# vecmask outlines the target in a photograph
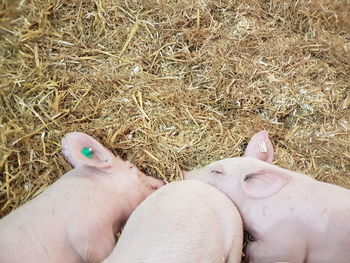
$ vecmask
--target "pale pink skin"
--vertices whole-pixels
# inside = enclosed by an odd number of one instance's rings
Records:
[[[246,251],[247,256],[246,262],[266,263],[277,262],[310,263],[350,263],[350,190],[341,187],[317,181],[311,177],[278,167],[270,164],[273,158],[273,148],[266,131],[261,131],[252,137],[245,152],[245,157],[226,159],[212,163],[200,169],[184,173],[185,178],[196,179],[206,182],[216,187],[226,194],[236,205],[242,215],[244,226],[256,240],[248,245]],[[266,144],[267,152],[261,152],[257,145],[262,142]]]
[[[100,262],[109,255],[115,245],[114,235],[119,231],[133,210],[150,194],[164,184],[160,181],[145,175],[129,162],[121,160],[88,135],[81,133],[70,133],[62,139],[63,153],[75,168],[58,180],[41,194],[0,220],[0,262],[5,263],[24,262],[28,263],[95,262]],[[83,146],[94,149],[95,154],[91,160],[80,153]]]
[[[188,180],[170,183],[152,194],[133,212],[128,220],[113,252],[103,263],[111,263],[123,262],[132,263],[191,263],[196,262],[217,263],[221,262],[234,263],[241,262],[242,253],[243,229],[241,218],[238,211],[230,199],[214,187],[196,180]]]

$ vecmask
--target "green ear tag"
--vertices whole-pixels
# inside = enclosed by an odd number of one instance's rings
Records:
[[[91,148],[83,147],[81,151],[81,153],[85,156],[90,159],[94,157],[93,156],[94,153]]]

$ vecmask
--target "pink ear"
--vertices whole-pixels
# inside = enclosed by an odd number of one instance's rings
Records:
[[[243,192],[248,196],[254,198],[266,198],[276,193],[288,183],[289,179],[289,175],[279,171],[271,169],[266,169],[264,170],[260,170],[256,172],[247,175],[243,177],[243,181],[241,183]]]
[[[269,140],[267,131],[261,131],[252,136],[252,137],[249,142],[244,154],[244,156],[249,157],[253,157],[260,160],[270,163],[272,162],[274,152],[273,147],[270,140]]]
[[[84,165],[93,166],[99,168],[106,168],[111,167],[113,160],[115,157],[112,153],[101,144],[97,141],[88,135],[83,133],[77,132],[68,133],[61,141],[62,145],[62,153],[67,159],[74,167],[78,167]],[[85,148],[91,149],[92,153],[90,158],[83,154],[81,149]]]

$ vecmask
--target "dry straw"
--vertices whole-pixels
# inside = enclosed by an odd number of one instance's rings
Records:
[[[324,181],[350,187],[350,0],[337,1],[219,0],[178,1],[168,0],[2,0],[0,15],[0,74],[0,217],[35,196],[71,168],[60,152],[60,139],[69,131],[82,131],[94,136],[115,153],[132,161],[146,173],[170,181],[179,179],[180,169],[192,169],[222,158],[240,156],[250,136],[262,129],[268,130],[276,151],[275,164],[306,173]]]

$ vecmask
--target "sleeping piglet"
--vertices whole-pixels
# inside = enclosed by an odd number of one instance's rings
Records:
[[[129,162],[115,156],[98,142],[86,134],[76,132],[67,134],[62,140],[63,153],[75,168],[63,176],[42,193],[33,199],[0,220],[0,263],[15,263],[19,262],[34,263],[46,263],[101,262],[113,249],[115,245],[115,233],[119,232],[121,228],[133,210],[150,194],[164,184],[160,181],[145,175]]]
[[[350,263],[350,190],[341,187],[318,181],[308,176],[278,167],[271,164],[273,157],[273,148],[266,131],[261,131],[252,137],[245,152],[245,157],[241,157],[226,159],[212,163],[200,169],[184,173],[185,178],[196,179],[209,183],[222,191],[234,202],[241,213],[245,229],[253,235],[255,241],[249,244],[246,251],[247,256],[246,262],[262,263],[281,262],[304,263]]]
[[[182,263],[204,262],[209,263],[237,263],[241,262],[242,253],[243,229],[241,218],[238,211],[230,199],[214,187],[195,180],[173,182],[163,187],[149,196],[146,200],[139,205],[131,215],[127,222],[115,248],[112,253],[103,263],[111,263]]]

